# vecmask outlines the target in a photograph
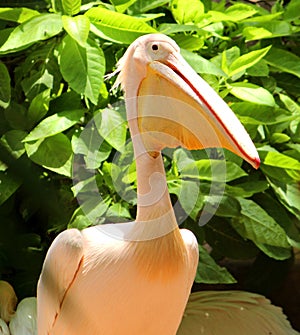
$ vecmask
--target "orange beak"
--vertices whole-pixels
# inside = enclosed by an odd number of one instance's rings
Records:
[[[259,168],[260,160],[256,148],[245,129],[233,112],[223,100],[188,64],[179,53],[171,53],[166,59],[153,61],[148,64],[146,76],[142,80],[138,88],[138,100],[137,104],[138,114],[138,124],[146,149],[150,151],[158,151],[166,147],[175,147],[180,146],[190,149],[200,149],[214,147],[223,147],[233,152],[247,161],[255,168]]]

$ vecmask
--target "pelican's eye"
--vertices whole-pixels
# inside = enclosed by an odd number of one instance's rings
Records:
[[[152,46],[151,47],[153,51],[158,51],[159,48],[158,44],[152,44]]]

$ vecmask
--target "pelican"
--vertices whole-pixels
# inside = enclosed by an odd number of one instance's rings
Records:
[[[137,219],[131,222],[93,226],[83,230],[69,229],[59,234],[51,245],[46,256],[38,284],[37,296],[38,320],[38,335],[175,335],[181,322],[188,299],[198,263],[198,245],[195,237],[189,230],[179,229],[169,195],[161,151],[165,148],[183,147],[187,149],[200,149],[214,147],[222,147],[230,150],[244,159],[255,168],[259,167],[259,157],[255,147],[246,131],[229,107],[205,81],[197,75],[180,54],[179,46],[170,38],[161,34],[151,34],[140,37],[131,44],[119,62],[113,75],[118,74],[114,87],[121,85],[125,95],[127,118],[133,144],[137,174]],[[255,334],[271,334],[257,331]],[[243,335],[254,334],[244,331]]]
[[[27,297],[22,300],[18,305],[15,314],[12,318],[9,324],[10,335],[37,335],[37,324],[36,326],[37,320],[37,301],[36,297]]]
[[[14,315],[16,306],[17,304],[17,297],[13,288],[7,281],[0,280],[0,318],[6,322],[7,323],[9,322]]]
[[[3,319],[0,318],[0,335],[10,335],[9,329],[6,323]]]

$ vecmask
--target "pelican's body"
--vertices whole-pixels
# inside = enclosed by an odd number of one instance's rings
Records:
[[[13,288],[8,282],[1,280],[0,281],[0,318],[6,322],[7,323],[10,321],[14,314],[17,303],[17,297]]]
[[[0,318],[0,335],[10,335],[9,329],[6,323],[3,319]]]
[[[171,210],[160,224],[168,226],[170,231],[165,235],[149,240],[150,236],[143,231],[147,223],[139,222],[90,227],[80,232],[74,229],[68,230],[60,234],[51,247],[47,257],[38,287],[38,334],[65,335],[81,335],[88,334],[103,335],[124,334],[133,335],[176,334],[190,291],[198,261],[197,241],[191,232],[184,230],[179,231]],[[148,157],[155,165],[162,166],[162,161]],[[136,231],[136,224],[140,225],[141,231]],[[155,218],[150,224],[156,225]],[[51,272],[46,271],[51,268]],[[155,213],[160,216],[159,212]]]
[[[227,148],[245,159],[256,168],[259,164],[259,158],[254,145],[243,127],[224,101],[199,77],[183,59],[175,42],[163,34],[141,36],[130,46],[120,61],[116,72],[120,72],[115,85],[121,84],[125,93],[128,122],[134,149],[137,172],[137,217],[134,222],[90,227],[81,231],[73,229],[65,231],[58,236],[48,251],[38,285],[38,335],[176,335],[188,298],[198,262],[198,247],[196,239],[192,233],[186,230],[179,230],[169,196],[161,152],[163,148],[181,146],[191,150],[215,146]]]
[[[37,301],[36,297],[27,297],[22,300],[18,305],[16,311],[9,324],[10,335],[37,335]]]
[[[180,326],[177,335],[267,335],[300,335],[297,331],[293,330],[288,320],[279,307],[272,305],[268,299],[261,295],[242,291],[205,291],[191,294]]]

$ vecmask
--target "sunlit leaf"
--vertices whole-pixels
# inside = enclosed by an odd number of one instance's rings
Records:
[[[207,159],[204,159],[191,163],[185,166],[181,171],[182,177],[196,178],[202,180],[212,181],[219,182],[228,182],[239,178],[248,175],[245,171],[236,164],[232,162],[226,162],[221,160]]]
[[[273,166],[278,168],[287,169],[297,170],[300,171],[300,162],[297,160],[293,158],[276,151],[265,151],[264,152],[263,147],[259,152],[262,163],[266,165]]]
[[[134,4],[129,8],[135,13],[142,13],[147,12],[153,9],[157,8],[166,4],[170,1],[166,0],[138,0],[134,2]]]
[[[42,15],[35,16],[18,26],[12,31],[7,40],[0,48],[0,54],[5,54],[22,50],[28,47],[37,42],[48,39],[58,34],[62,31],[62,20],[61,15],[57,14],[40,14]]]
[[[32,100],[27,112],[27,124],[30,129],[33,126],[44,117],[47,113],[49,109],[49,105],[51,96],[50,97],[51,90],[49,89],[45,89],[47,90],[43,91],[34,97],[34,99]]]
[[[297,182],[287,184],[279,180],[273,179],[269,179],[271,185],[273,189],[276,193],[279,199],[288,210],[292,213],[300,220],[300,201],[299,203],[300,196],[300,192],[299,181]]]
[[[0,19],[3,20],[11,21],[21,23],[28,20],[34,16],[37,16],[41,14],[37,11],[29,8],[23,7],[19,8],[0,8]]]
[[[69,15],[73,15],[77,14],[80,10],[81,2],[81,0],[61,0],[62,2],[62,6],[65,13]]]
[[[177,22],[177,23],[182,24],[197,23],[201,21],[201,17],[204,13],[204,7],[203,3],[199,0],[191,0],[187,2],[188,1],[182,0],[172,0],[171,3],[171,10],[174,17]]]
[[[105,60],[103,52],[96,44],[91,42],[84,47],[78,44],[74,39],[67,35],[63,40],[61,46],[61,50],[59,59],[61,72],[64,78],[73,90],[80,94],[84,94],[93,104],[97,104],[100,89],[103,83],[103,77],[105,69]]]
[[[135,40],[139,36],[149,33],[154,33],[157,31],[142,20],[123,14],[111,11],[104,8],[97,7],[99,8],[93,8],[87,11],[86,14],[89,18],[92,24],[96,28],[91,28],[93,32],[100,37],[118,43],[125,44],[129,44]]]
[[[253,7],[246,4],[241,3],[237,3],[233,5],[228,7],[225,11],[225,14],[233,21],[241,21],[252,16],[257,13],[257,9],[256,9]]]
[[[71,178],[71,174],[72,154],[71,145],[69,139],[63,134],[56,134],[56,135],[39,140],[35,142],[26,142],[25,147],[27,154],[32,161],[39,165],[63,175]]]
[[[62,20],[64,28],[73,39],[77,42],[83,47],[85,47],[88,38],[90,26],[90,22],[87,16],[81,15],[75,16],[77,17],[62,16]]]
[[[259,180],[261,181],[252,181],[246,182],[239,184],[235,184],[234,186],[228,185],[226,185],[226,193],[229,195],[237,197],[250,197],[257,193],[259,193],[265,191],[269,186],[267,182],[263,180]]]
[[[229,68],[229,76],[232,76],[242,71],[243,71],[252,66],[258,62],[267,54],[271,47],[272,46],[268,46],[268,47],[250,52],[239,57],[239,58],[232,62]]]
[[[78,120],[84,115],[84,110],[80,110],[66,111],[58,113],[48,117],[40,122],[29,134],[25,139],[26,142],[37,140],[43,138],[49,137],[59,133],[71,127],[78,122]]]
[[[97,114],[95,118],[95,122],[98,130],[101,136],[113,147],[118,150],[123,150],[124,145],[126,140],[127,124],[120,113],[113,109],[106,108],[102,112]]]
[[[101,162],[108,158],[112,148],[100,135],[94,123],[89,125],[89,127],[85,127],[81,133],[76,132],[73,136],[72,141],[72,147],[74,154],[83,155],[87,170],[88,169],[94,169],[99,168]]]
[[[292,115],[284,109],[276,108],[260,104],[248,102],[238,102],[231,105],[232,110],[237,114],[240,120],[244,123],[252,124],[254,125],[258,125],[262,124],[271,125],[285,122],[289,122],[295,119],[296,117]]]
[[[258,104],[270,106],[275,106],[275,101],[271,93],[262,87],[258,86],[254,84],[243,82],[238,82],[228,85],[231,94],[242,100],[247,101]]]
[[[220,76],[225,76],[226,74],[219,68],[211,62],[197,54],[183,49],[181,51],[182,56],[186,59],[186,60],[193,68],[197,73],[206,73],[215,75]]]
[[[272,48],[271,50],[265,58],[266,61],[272,66],[281,71],[285,72],[290,73],[300,78],[300,59],[297,55],[286,50],[276,48]]]

